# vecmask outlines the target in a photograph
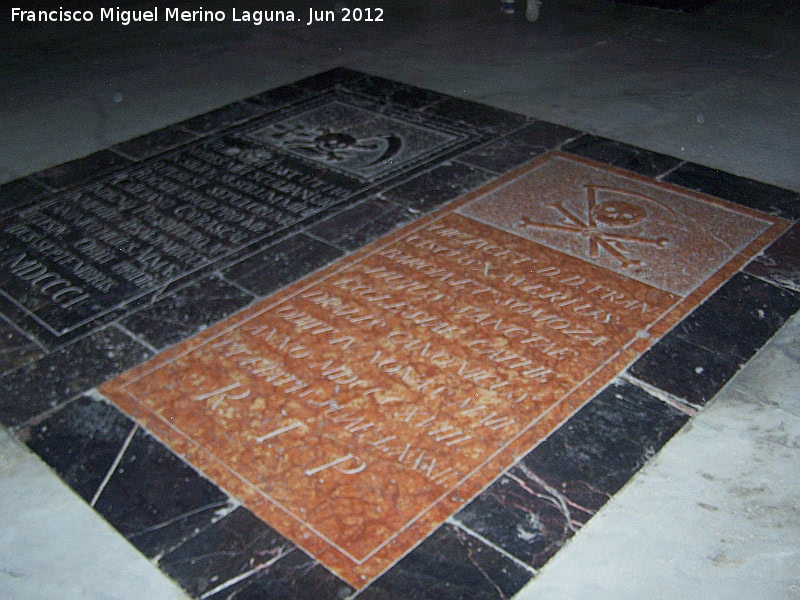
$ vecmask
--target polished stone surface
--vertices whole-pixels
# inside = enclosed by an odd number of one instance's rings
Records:
[[[467,129],[437,117],[338,88],[305,95],[291,105],[289,94],[269,110],[261,102],[240,102],[114,148],[34,175],[36,180],[59,193],[7,215],[0,225],[2,300],[25,315],[24,325],[32,334],[55,343],[76,337],[104,318],[110,318],[137,302],[148,302],[165,286],[196,277],[199,271],[231,262],[298,224],[335,206],[358,199],[360,193],[447,156],[488,138],[481,130]],[[507,113],[493,109],[501,122],[508,121]],[[489,175],[483,171],[473,184],[483,181]],[[444,183],[459,176],[437,177]]]
[[[746,271],[776,285],[800,292],[800,253],[796,252],[800,244],[800,223],[796,224],[783,236],[758,256],[746,267]]]
[[[717,286],[729,273],[778,234],[786,224],[714,200],[674,193],[669,187],[561,156],[546,155],[533,163],[250,307],[103,386],[100,391],[234,497],[358,589],[372,581],[553,430]],[[636,253],[625,244],[645,245],[661,236],[669,240],[660,254]],[[549,207],[561,221],[532,226],[530,217],[544,219]],[[303,252],[287,248],[285,254],[302,263]],[[710,230],[713,243],[698,234]]]
[[[695,406],[701,406],[713,396],[800,307],[800,297],[793,289],[783,289],[743,273],[739,273],[726,283],[706,302],[670,332],[631,367],[630,374],[669,393],[675,398]]]
[[[588,262],[668,292],[685,297],[768,229],[772,223],[756,213],[747,213],[730,205],[717,205],[659,185],[599,169],[594,164],[584,164],[558,157],[543,163],[524,179],[515,180],[459,212],[463,214],[522,236]],[[619,294],[610,301],[625,304],[625,296]]]
[[[689,418],[687,414],[657,399],[630,383],[616,380],[455,516],[455,521],[476,532],[513,557],[535,569],[539,569],[638,471]]]
[[[642,471],[600,511],[518,596],[518,600],[549,598],[591,599],[703,597],[741,600],[753,598],[795,599],[800,588],[800,553],[797,542],[800,531],[800,478],[796,469],[800,436],[800,320],[796,316],[783,328],[688,427],[676,435]]]
[[[39,459],[5,431],[0,431],[0,594],[3,598],[35,600],[101,598],[124,600],[131,597],[132,589],[139,596],[158,600],[184,600],[188,598],[175,583],[154,568],[145,558],[126,543],[63,483],[56,478]]]
[[[798,209],[796,122],[786,116],[797,108],[796,11],[789,0],[774,1],[766,10],[751,10],[754,3],[722,0],[692,17],[589,0],[550,2],[536,26],[471,0],[430,4],[387,3],[393,17],[385,25],[354,29],[338,23],[322,27],[150,26],[83,28],[11,28],[2,40],[8,85],[0,121],[0,145],[13,150],[0,157],[0,178],[6,181],[95,152],[100,153],[61,170],[54,186],[88,186],[97,178],[183,150],[265,114],[333,90],[421,118],[423,112],[486,137],[475,145],[321,212],[231,256],[231,264],[215,263],[88,323],[88,337],[50,336],[32,326],[21,307],[5,302],[0,360],[8,375],[1,380],[3,421],[31,443],[70,484],[96,494],[105,478],[118,477],[114,460],[135,460],[146,450],[153,459],[139,475],[148,486],[147,472],[178,489],[199,485],[186,469],[176,468],[177,481],[157,465],[180,466],[152,437],[131,434],[133,424],[109,405],[82,392],[249,303],[248,297],[292,282],[289,253],[298,250],[297,277],[320,266],[313,249],[347,253],[521,163],[554,148],[661,180],[678,170],[677,184],[790,218]],[[708,400],[796,308],[796,239],[787,234],[745,268],[748,275],[713,302],[716,318],[758,335],[743,345],[702,323],[685,337],[667,337],[661,375],[645,380],[629,373],[615,382],[619,404],[597,397],[585,407],[603,425],[600,437],[589,435],[579,419],[554,450],[572,470],[544,462],[533,479],[508,471],[544,499],[542,530],[536,529],[533,506],[517,511],[493,502],[497,490],[475,500],[487,522],[497,524],[494,542],[456,516],[359,595],[379,593],[387,598],[510,596],[535,571],[517,557],[581,526],[576,518],[565,531],[560,524],[561,500],[594,506],[606,496],[591,489],[611,490],[648,459],[680,420],[652,408],[652,401],[693,413],[692,401],[661,389],[682,378],[681,390],[702,389]],[[236,503],[193,507],[177,494],[174,506],[158,501],[155,514],[173,515],[149,528],[164,529],[164,568],[191,593],[243,598],[343,598],[352,589],[287,540],[253,523]],[[0,187],[0,210],[6,215],[51,193],[35,174]],[[120,523],[148,523],[149,501],[136,501]],[[342,64],[403,82],[336,69],[299,82],[299,78]],[[686,596],[701,597],[716,589],[700,580]],[[752,417],[742,410],[731,417],[746,428]],[[125,483],[131,494],[147,500],[147,491]],[[705,460],[702,445],[692,452],[693,465]],[[464,99],[528,114],[528,119]],[[601,437],[623,441],[620,454]],[[578,496],[555,493],[562,483]],[[647,444],[633,444],[626,427]],[[743,177],[795,190],[780,190]],[[47,578],[48,564],[36,576]]]

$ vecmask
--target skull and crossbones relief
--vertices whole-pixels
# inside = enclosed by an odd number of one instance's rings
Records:
[[[370,156],[370,164],[376,164],[390,159],[399,152],[402,147],[402,141],[399,136],[391,135],[366,138],[359,138],[351,134],[329,128],[311,127],[296,123],[293,127],[271,133],[272,139],[278,141],[286,148],[315,159],[331,163],[341,162],[351,160],[361,156]]]
[[[607,231],[599,228],[625,228],[634,226],[645,220],[648,215],[644,208],[636,204],[617,199],[608,200],[598,203],[598,193],[603,192],[651,202],[652,199],[637,193],[596,185],[585,185],[584,189],[587,205],[588,220],[586,221],[577,216],[560,202],[547,204],[562,215],[558,224],[539,223],[525,217],[520,220],[519,228],[536,228],[566,232],[578,235],[588,240],[589,254],[592,258],[599,258],[602,249],[614,258],[625,269],[642,266],[641,260],[631,258],[630,244],[642,244],[664,249],[670,244],[668,238],[660,237],[655,239],[639,236]]]

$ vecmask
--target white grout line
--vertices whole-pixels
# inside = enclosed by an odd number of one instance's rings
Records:
[[[653,385],[647,383],[635,377],[626,371],[617,376],[623,380],[642,389],[651,395],[658,399],[688,415],[693,418],[699,411],[698,407],[684,400],[670,394]]]
[[[245,572],[226,581],[214,588],[201,595],[199,600],[204,600],[250,577],[263,570],[267,569],[288,554],[292,552],[294,548],[285,549],[285,547],[281,547],[276,555],[266,562],[259,565]]]
[[[510,553],[468,527],[451,516],[445,522],[457,528],[480,541],[514,562],[523,568],[534,576],[538,574],[538,571]]]
[[[121,461],[123,456],[131,442],[135,434],[139,429],[139,425],[134,425],[125,440],[119,452],[100,485],[94,495],[89,504],[92,507],[94,507],[101,494]]]
[[[664,179],[674,171],[685,165],[689,161],[681,160],[680,162],[671,168],[655,177],[656,181],[663,182]]]
[[[136,342],[143,346],[152,352],[154,355],[159,353],[159,350],[137,334],[134,333],[120,323],[114,323],[112,326],[120,331],[124,334],[131,338]],[[123,370],[128,370],[127,368]]]

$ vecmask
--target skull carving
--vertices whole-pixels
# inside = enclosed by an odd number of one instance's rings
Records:
[[[630,227],[642,221],[647,215],[645,211],[641,207],[625,202],[617,200],[609,200],[594,207],[592,214],[596,222],[613,227]]]

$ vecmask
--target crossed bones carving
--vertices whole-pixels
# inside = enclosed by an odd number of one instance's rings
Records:
[[[648,216],[640,207],[620,201],[612,201],[597,205],[597,191],[606,191],[651,201],[653,200],[637,193],[600,186],[586,185],[585,189],[588,208],[588,222],[584,222],[561,203],[547,204],[562,214],[559,224],[539,223],[525,217],[520,220],[519,228],[532,227],[567,232],[579,235],[588,239],[590,257],[595,258],[600,257],[600,251],[604,250],[619,262],[620,266],[625,269],[642,265],[641,261],[630,257],[631,251],[627,244],[631,243],[642,244],[664,248],[669,244],[668,238],[662,237],[654,239],[645,237],[604,232],[599,230],[597,222],[610,227],[630,227]]]

